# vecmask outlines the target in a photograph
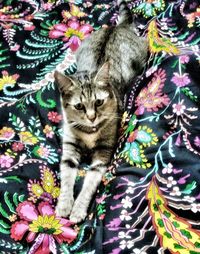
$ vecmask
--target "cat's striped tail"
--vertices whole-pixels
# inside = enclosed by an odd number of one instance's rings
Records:
[[[125,0],[117,0],[117,3],[119,7],[119,12],[118,25],[124,23],[122,24],[126,23],[124,24],[129,24],[133,23],[133,17],[130,9],[129,9]]]

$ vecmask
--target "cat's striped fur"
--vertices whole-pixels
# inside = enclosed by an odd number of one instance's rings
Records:
[[[57,211],[58,215],[65,217],[71,213],[70,220],[74,222],[79,222],[84,219],[87,213],[87,209],[92,196],[101,180],[102,176],[105,172],[111,158],[116,140],[118,117],[118,106],[117,99],[110,84],[105,83],[105,79],[101,79],[104,74],[100,73],[105,71],[105,66],[91,81],[88,76],[88,82],[82,82],[80,77],[73,78],[73,81],[70,79],[57,72],[55,74],[56,80],[62,94],[64,121],[63,153],[60,167],[61,179],[61,191],[57,206]],[[83,157],[87,157],[87,161],[90,165],[89,171],[87,171],[82,189],[76,201],[74,203],[73,191],[75,180],[80,163],[83,161]],[[77,109],[74,107],[80,103],[84,105],[83,109]]]
[[[130,24],[130,12],[124,3],[120,1],[120,6],[119,10],[120,18],[119,25],[114,28],[102,29],[92,34],[88,39],[84,41],[77,53],[77,71],[74,76],[67,77],[57,72],[55,74],[55,79],[62,94],[62,100],[64,119],[64,127],[63,152],[60,169],[61,175],[61,191],[56,210],[57,214],[64,217],[70,215],[70,220],[76,223],[79,222],[85,218],[89,204],[111,159],[115,145],[117,133],[118,120],[125,88],[130,80],[140,71],[144,63],[147,53],[147,46],[145,40],[136,36],[134,29]],[[90,168],[86,173],[82,189],[76,200],[74,202],[73,190],[76,176],[83,157],[87,157]]]

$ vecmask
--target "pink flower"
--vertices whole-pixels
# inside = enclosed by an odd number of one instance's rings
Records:
[[[69,20],[66,25],[62,23],[54,25],[53,29],[49,32],[49,37],[53,39],[55,39],[62,38],[62,39],[65,43],[65,47],[69,47],[72,51],[76,51],[77,49],[80,45],[82,40],[83,40],[90,34],[93,29],[93,27],[89,24],[80,25],[80,24],[78,21],[74,20]]]
[[[179,60],[180,58],[180,63],[183,64],[188,63],[190,58],[189,57],[188,55],[184,55],[180,56]]]
[[[43,131],[45,134],[47,138],[53,138],[54,132],[52,127],[48,125],[45,125],[45,129],[44,127]]]
[[[0,140],[8,140],[12,139],[15,135],[15,133],[13,129],[9,127],[3,127],[0,131]]]
[[[37,150],[37,154],[41,157],[44,158],[48,158],[49,154],[50,154],[50,152],[48,148],[43,145],[45,144],[41,144]]]
[[[51,253],[49,252],[55,253],[55,240],[60,244],[64,242],[70,243],[76,238],[77,234],[72,228],[70,228],[71,224],[68,220],[63,218],[57,217],[51,205],[47,202],[42,202],[38,205],[37,209],[35,205],[28,201],[24,201],[18,205],[16,210],[20,219],[20,220],[15,222],[11,227],[11,238],[17,241],[21,241],[26,234],[26,241],[31,242],[36,241],[30,249],[30,253]]]
[[[51,10],[53,5],[53,3],[43,3],[42,6],[43,9],[47,11]]]
[[[181,103],[183,102],[175,104],[172,105],[173,109],[173,113],[174,113],[179,116],[183,114],[186,108],[186,106]]]
[[[35,29],[35,26],[33,25],[24,25],[24,30],[29,31],[31,31]]]
[[[13,151],[17,152],[18,151],[22,151],[24,147],[24,144],[20,142],[14,142],[12,145],[12,147]]]
[[[102,197],[96,198],[96,202],[99,204],[103,202],[107,197],[107,195],[103,194],[105,195],[100,196]]]
[[[57,112],[51,111],[48,113],[48,119],[53,122],[58,123],[62,120],[62,115],[58,114]]]
[[[105,214],[101,214],[99,217],[100,220],[103,220],[105,218]]]
[[[8,155],[0,155],[0,166],[3,168],[9,168],[10,167],[12,162],[14,161],[13,158],[12,158]]]
[[[18,51],[20,47],[20,45],[16,43],[14,45],[10,46],[11,51]]]
[[[200,147],[200,139],[197,135],[194,140],[194,142],[195,146]]]
[[[188,75],[189,74],[185,73],[182,75],[178,73],[174,73],[174,75],[171,80],[173,83],[179,87],[183,87],[189,84],[190,82],[190,78],[189,80]]]
[[[142,115],[146,109],[147,112],[157,111],[169,103],[169,99],[167,95],[163,93],[163,90],[166,79],[166,73],[163,69],[158,69],[158,71],[153,74],[153,78],[152,79],[140,92],[135,101],[136,107],[137,105],[137,109],[135,112],[136,115]]]

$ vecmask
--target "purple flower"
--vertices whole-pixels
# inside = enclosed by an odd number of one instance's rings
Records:
[[[200,139],[197,135],[194,140],[194,142],[195,146],[200,147]]]
[[[190,79],[188,78],[188,74],[186,73],[182,74],[176,73],[174,73],[174,75],[171,80],[175,85],[179,87],[183,87],[189,84],[190,83]]]
[[[190,58],[189,57],[188,55],[184,55],[180,56],[179,60],[180,58],[180,63],[183,64],[188,63]]]

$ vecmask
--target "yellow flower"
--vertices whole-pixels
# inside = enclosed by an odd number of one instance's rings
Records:
[[[13,138],[15,134],[14,130],[11,128],[7,127],[3,127],[0,131],[0,140],[9,140]]]
[[[73,17],[77,17],[80,18],[86,16],[86,14],[84,12],[80,11],[80,10],[76,5],[72,4],[70,4],[70,13],[69,11],[65,11],[65,9],[62,13],[62,15],[65,21],[66,21],[71,18]]]
[[[0,90],[4,90],[3,89],[5,85],[13,85],[15,84],[17,79],[18,79],[19,75],[18,74],[10,75],[10,77],[7,71],[2,71],[2,75],[3,75],[1,79],[0,77]]]
[[[38,141],[37,137],[33,136],[29,131],[24,131],[26,132],[20,132],[20,139],[22,143],[30,145],[34,145],[34,144],[38,143]]]
[[[56,181],[53,172],[51,172],[49,168],[45,166],[44,166],[41,171],[42,177],[42,181],[40,182],[30,182],[28,186],[30,192],[30,196],[32,197],[33,202],[35,202],[40,198],[48,201],[53,199],[58,198],[58,197],[60,193],[60,189],[57,185],[56,187]]]
[[[52,216],[45,215],[43,216],[39,215],[37,219],[32,222],[29,226],[29,230],[35,233],[44,233],[58,235],[62,233],[61,226],[62,228],[62,224],[58,223],[60,222],[60,219],[55,218],[55,215],[50,215]]]
[[[43,130],[45,134],[52,131],[53,127],[52,129],[52,126],[46,125],[45,126],[44,130]]]
[[[53,128],[51,126],[47,125],[45,125],[45,129],[44,127],[43,131],[46,135],[46,137],[52,138],[54,134]]]
[[[79,40],[83,40],[85,35],[84,34],[83,32],[79,31],[69,27],[64,34],[67,38],[69,38],[73,36],[77,36],[77,37],[81,39]]]
[[[8,217],[8,218],[10,222],[13,222],[17,220],[17,215],[15,214],[13,214]]]

